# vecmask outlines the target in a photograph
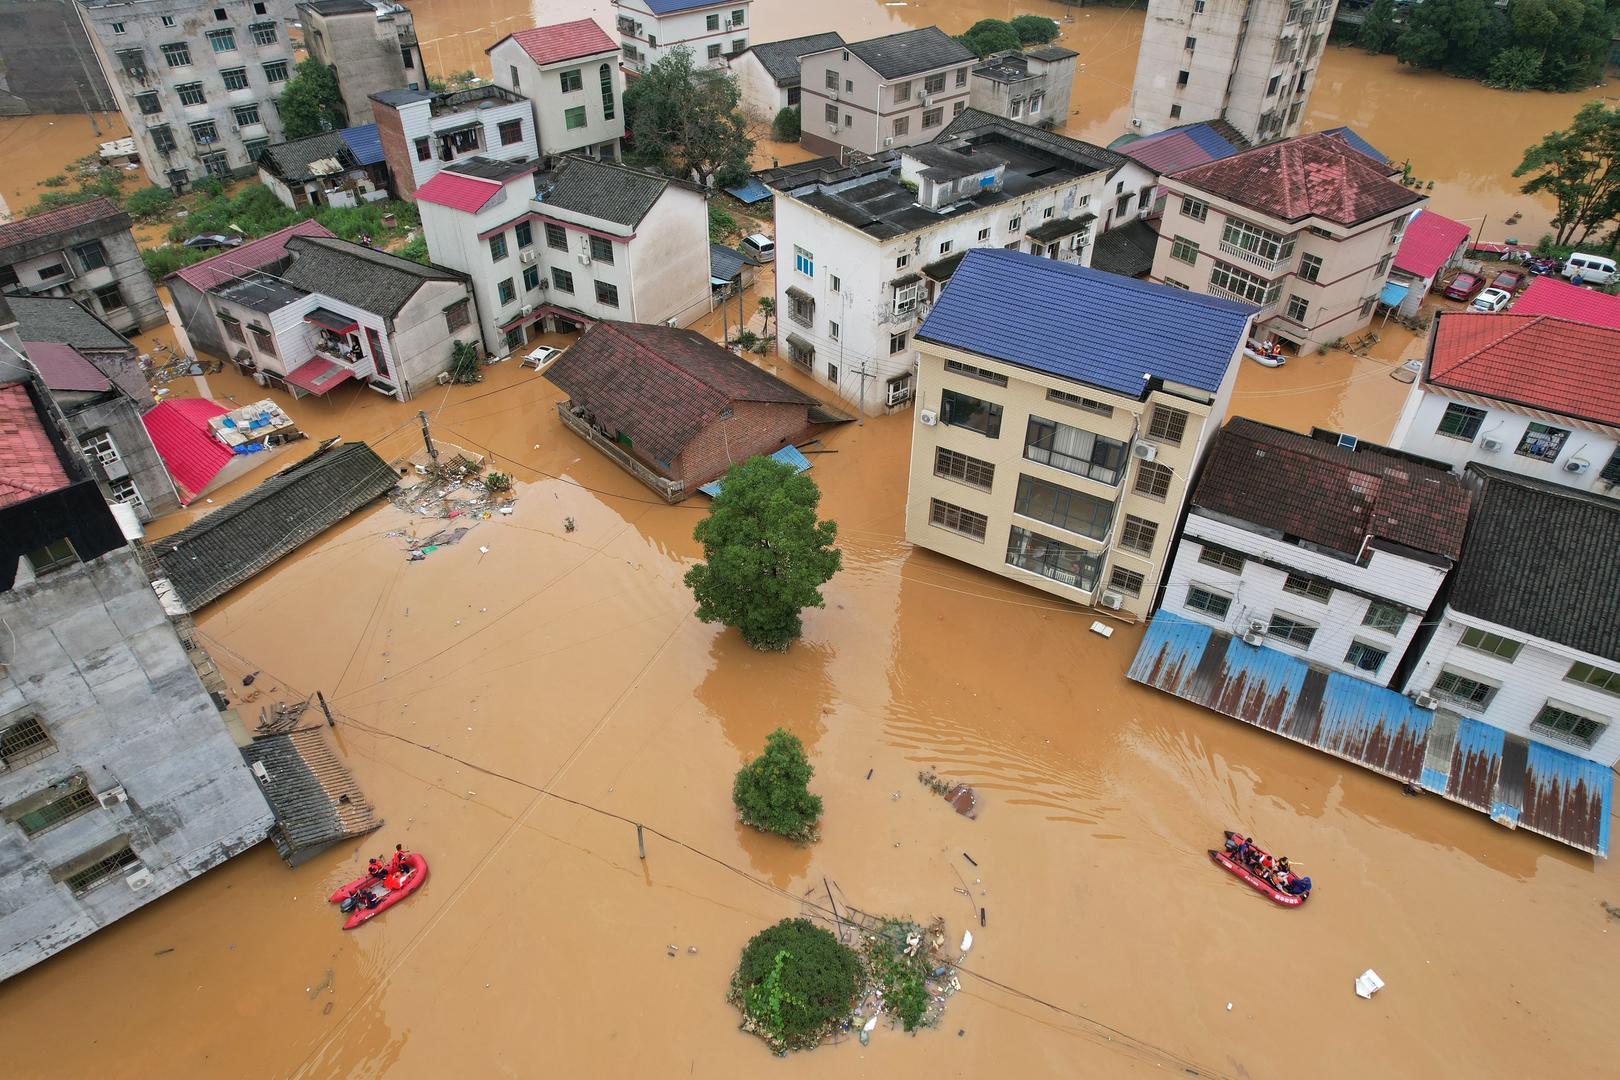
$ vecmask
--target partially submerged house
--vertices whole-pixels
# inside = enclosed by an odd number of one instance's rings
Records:
[[[710,243],[710,285],[717,293],[721,290],[739,291],[753,286],[759,261],[737,249],[720,244]]]
[[[770,455],[804,435],[816,421],[811,414],[818,401],[693,331],[629,323],[601,322],[592,326],[546,370],[545,376],[570,396],[556,406],[564,423],[670,502],[677,502],[725,472],[729,464],[757,455]]]
[[[375,123],[359,127],[330,131],[267,147],[257,161],[260,182],[270,189],[283,204],[294,209],[305,205],[351,207],[388,198],[388,173]]]
[[[380,828],[383,823],[318,726],[306,726],[284,733],[260,735],[242,749],[242,754],[277,818],[269,836],[283,860],[294,868],[342,841],[360,838]]]
[[[494,84],[487,84],[456,91],[436,93],[425,90],[391,89],[371,95],[373,110],[394,193],[401,199],[413,199],[417,189],[449,164],[477,156],[520,162],[533,161],[540,155],[533,108],[527,98]]]
[[[1442,281],[1449,270],[1461,264],[1471,231],[1470,227],[1427,209],[1416,212],[1406,227],[1394,259],[1390,285],[1402,287],[1398,297],[1392,292],[1384,302],[1405,316],[1415,316],[1428,293]]]
[[[0,223],[0,293],[75,298],[123,332],[134,333],[163,323],[163,309],[132,234],[132,218],[109,199],[100,197]]]

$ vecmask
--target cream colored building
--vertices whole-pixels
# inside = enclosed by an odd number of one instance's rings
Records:
[[[1153,609],[1193,472],[1225,414],[1251,318],[1251,307],[1021,253],[992,249],[969,252],[917,335],[920,358],[907,507],[906,538],[918,545],[1065,598],[1145,616]]]
[[[1150,0],[1137,61],[1131,106],[1132,128],[1145,135],[1178,125],[1225,118],[1254,143],[1287,137],[1300,131],[1338,0]]]
[[[970,72],[977,59],[973,52],[934,25],[805,54],[800,57],[801,145],[821,155],[839,154],[842,147],[869,154],[933,140],[969,105]]]
[[[1398,171],[1358,150],[1339,135],[1316,133],[1266,145],[1161,178],[1167,195],[1152,272],[1155,281],[1257,306],[1256,331],[1262,337],[1276,337],[1305,354],[1363,330],[1370,323],[1410,215],[1428,200],[1392,178]]]

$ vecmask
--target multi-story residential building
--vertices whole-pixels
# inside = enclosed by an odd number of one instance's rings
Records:
[[[397,197],[414,200],[416,189],[447,165],[473,157],[485,157],[505,161],[526,162],[536,160],[539,154],[533,109],[527,99],[499,86],[488,85],[444,93],[398,89],[372,94],[373,112],[384,154]]]
[[[1479,485],[1464,551],[1440,616],[1406,685],[1422,706],[1441,710],[1435,721],[1495,728],[1495,753],[1505,768],[1514,746],[1522,769],[1527,750],[1532,768],[1539,752],[1560,748],[1607,768],[1620,759],[1620,593],[1616,585],[1616,552],[1620,550],[1620,502],[1475,464],[1468,466],[1469,478]]]
[[[784,108],[800,107],[800,58],[806,54],[842,46],[845,41],[839,33],[830,31],[796,38],[754,45],[730,60],[729,66],[738,83],[744,111],[759,122],[770,122]]]
[[[574,330],[600,319],[685,326],[711,309],[706,195],[696,185],[582,157],[566,157],[554,172],[535,175],[532,167],[478,160],[445,170],[417,192],[424,233],[432,258],[467,275],[476,294],[485,344],[492,355],[508,355],[538,330]]]
[[[73,297],[96,311],[107,322],[132,335],[162,323],[165,319],[161,303],[132,236],[130,217],[109,200],[101,197],[0,224],[0,292],[16,295]]]
[[[820,154],[838,154],[842,147],[872,155],[888,147],[903,147],[933,140],[968,105],[970,71],[977,58],[973,52],[934,25],[806,54],[800,57],[801,145]]]
[[[1235,417],[1216,435],[1188,501],[1189,511],[1164,583],[1161,609],[1299,657],[1316,666],[1388,687],[1461,551],[1470,500],[1468,486],[1438,464],[1420,465],[1411,456],[1324,431],[1306,435]]]
[[[727,58],[743,52],[749,45],[750,0],[612,0],[625,66],[634,72],[644,72],[674,49],[685,48],[691,52],[695,66],[724,67]]]
[[[97,931],[264,839],[274,817],[238,750],[199,672],[213,671],[204,652],[166,616],[133,539],[140,531],[122,507],[108,508],[82,454],[63,442],[38,391],[28,382],[0,386],[0,618],[8,632],[0,637],[0,949],[0,978],[8,978]]]
[[[1369,156],[1339,135],[1316,133],[1262,146],[1160,178],[1167,195],[1153,271],[1154,280],[1257,305],[1257,330],[1305,353],[1356,333],[1370,322],[1411,213],[1427,198],[1393,179],[1398,170]]]
[[[332,68],[338,83],[346,126],[359,126],[373,122],[372,93],[403,88],[413,90],[425,88],[427,79],[411,12],[404,5],[387,0],[300,0],[296,9],[304,30],[304,44],[310,58]]]
[[[198,6],[185,0],[78,0],[81,15],[152,183],[182,191],[203,178],[249,175],[262,149],[282,137],[281,121],[273,103],[291,74],[294,58],[287,31],[295,18],[294,0],[218,0],[217,5]]]
[[[918,545],[1071,600],[1146,615],[1162,577],[1193,472],[1226,411],[1253,308],[1013,251],[969,251],[917,334],[921,353],[907,505],[906,539]]]
[[[1620,330],[1544,315],[1445,312],[1436,316],[1421,374],[1413,383],[1391,441],[1405,451],[1446,462],[1457,470],[1472,461],[1566,487],[1615,498],[1620,480]]]
[[[1015,50],[991,55],[973,67],[969,79],[969,105],[975,109],[1032,125],[1055,127],[1068,122],[1071,91],[1078,55],[1075,51],[1057,45],[1045,45],[1025,51]]]
[[[936,292],[971,248],[1020,248],[1066,263],[1088,264],[1092,225],[1108,179],[1124,160],[1110,151],[999,117],[968,109],[932,144],[884,152],[849,168],[830,157],[763,172],[760,178],[775,191],[776,301],[780,321],[778,352],[866,412],[881,412],[910,401],[918,353],[911,336]]]
[[[1299,133],[1338,0],[1251,0],[1242,4],[1200,0],[1150,0],[1138,56],[1131,105],[1131,126],[1149,134],[1177,124],[1224,118],[1255,143]]]
[[[477,317],[467,276],[450,268],[417,262],[331,237],[294,235],[286,237],[284,260],[217,282],[208,289],[209,307],[235,364],[264,383],[288,390],[296,396],[323,395],[352,379],[385,396],[407,401],[450,368],[456,341],[478,342]]]
[[[540,152],[550,157],[576,153],[610,162],[617,160],[625,129],[619,47],[592,19],[532,28],[509,35],[488,49],[495,84],[530,99]]]

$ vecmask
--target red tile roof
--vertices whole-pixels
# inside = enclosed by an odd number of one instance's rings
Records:
[[[23,383],[0,386],[0,507],[9,506],[64,487],[72,482],[47,434],[45,427]]]
[[[1513,304],[1511,309],[1514,314],[1530,314],[1547,315],[1610,328],[1620,328],[1620,297],[1614,296],[1575,286],[1565,281],[1550,276],[1536,276]]]
[[[233,452],[213,436],[207,423],[211,418],[225,414],[228,410],[207,399],[172,399],[160,403],[144,415],[143,422],[155,447],[176,484],[183,491],[182,504],[191,502],[233,458]]]
[[[1515,311],[1508,313],[1447,312],[1436,317],[1425,381],[1436,386],[1492,398],[1574,418],[1620,427],[1620,330],[1543,315],[1529,315]]]
[[[617,51],[619,46],[591,18],[521,30],[510,35],[537,64],[547,64],[598,53]]]
[[[111,390],[112,384],[105,375],[70,345],[46,342],[24,342],[24,349],[43,379],[48,389],[54,391],[99,393]]]
[[[1424,279],[1432,279],[1445,267],[1459,246],[1467,240],[1471,229],[1466,225],[1425,209],[1419,212],[1408,225],[1393,263],[1394,268]]]
[[[98,196],[87,201],[36,214],[0,225],[0,249],[42,238],[98,221],[120,219],[123,226],[128,227],[129,219],[119,207],[106,198]]]
[[[1351,226],[1422,201],[1424,196],[1388,178],[1390,174],[1339,136],[1315,133],[1269,144],[1174,174],[1174,178],[1198,190],[1291,223],[1313,217],[1344,226]]]
[[[1216,436],[1191,501],[1194,506],[1230,516],[1356,557],[1368,536],[1455,560],[1460,554],[1471,494],[1460,477],[1365,445],[1355,450],[1241,417],[1232,419]]]
[[[448,171],[441,171],[416,189],[415,201],[432,203],[469,213],[476,213],[489,203],[502,189],[502,184],[497,181],[464,175]]]
[[[276,232],[207,258],[171,273],[169,277],[178,278],[199,291],[206,291],[228,280],[241,276],[246,272],[262,268],[285,257],[287,240],[293,236],[330,237],[334,235],[314,219],[306,219]]]

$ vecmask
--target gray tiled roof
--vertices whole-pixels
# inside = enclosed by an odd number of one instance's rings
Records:
[[[973,108],[966,108],[933,141],[937,143],[945,141],[955,135],[993,129],[1020,140],[1025,140],[1066,155],[1072,155],[1088,162],[1096,169],[1117,169],[1125,164],[1128,159],[1123,155],[1096,145],[1025,124]]]
[[[1094,244],[1091,262],[1092,268],[1128,277],[1139,277],[1151,272],[1158,236],[1146,222],[1138,218],[1123,226],[1117,226],[1097,237]]]
[[[291,182],[302,182],[314,179],[316,175],[310,167],[314,162],[329,158],[337,159],[345,172],[358,167],[353,154],[343,136],[338,131],[328,131],[305,138],[269,146],[264,153],[273,174]]]
[[[351,442],[305,458],[177,533],[151,542],[150,547],[186,609],[193,612],[245,581],[392,488],[398,479],[391,468],[363,442]]]
[[[133,350],[133,344],[76,301],[68,298],[10,296],[8,300],[18,324],[18,333],[23,340],[66,344],[81,350]]]
[[[257,737],[240,752],[249,765],[261,764],[267,776],[258,782],[278,822],[272,832],[279,854],[293,866],[338,840],[367,834],[382,825],[351,774],[331,748],[319,727],[307,727],[285,733]]]
[[[736,249],[724,245],[711,243],[710,248],[711,278],[733,281],[745,265],[758,266],[759,262]]]
[[[800,85],[800,58],[805,55],[844,45],[844,40],[838,32],[825,32],[800,37],[754,45],[748,51],[753,53],[780,88]]]
[[[391,317],[396,315],[426,281],[462,281],[464,276],[452,270],[434,265],[426,265],[335,238],[295,235],[286,242],[291,261],[281,276],[290,285],[311,292],[318,292],[374,313]]]
[[[978,59],[973,52],[934,25],[848,44],[847,49],[885,79],[901,78],[956,64],[970,63]]]
[[[1449,604],[1457,611],[1614,661],[1620,661],[1620,587],[1617,583],[1616,552],[1620,552],[1620,501],[1471,463],[1467,470],[1482,481]]]
[[[552,176],[550,188],[538,196],[543,206],[553,206],[610,221],[632,228],[639,224],[671,182],[668,178],[617,165],[604,164],[584,157],[570,156],[565,159]]]

